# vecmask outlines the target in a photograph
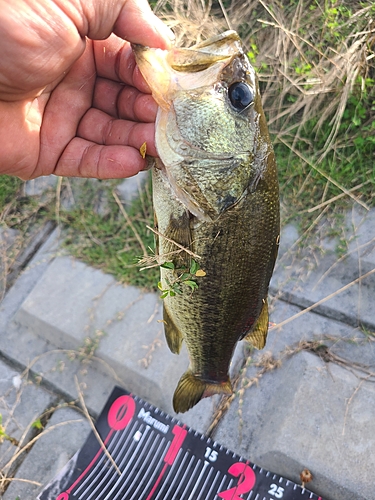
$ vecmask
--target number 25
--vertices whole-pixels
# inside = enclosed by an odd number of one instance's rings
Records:
[[[276,498],[279,499],[283,498],[284,488],[281,487],[276,485],[277,484],[271,484],[270,488],[271,489],[267,492]]]

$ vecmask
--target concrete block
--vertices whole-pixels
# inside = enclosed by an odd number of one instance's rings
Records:
[[[12,470],[16,464],[12,459],[19,449],[17,443],[21,446],[25,445],[32,438],[34,431],[31,424],[43,414],[45,410],[52,406],[57,397],[42,388],[35,385],[28,379],[27,375],[23,375],[16,371],[0,360],[0,414],[2,417],[2,430],[13,440],[4,439],[0,441],[0,467],[5,475]]]
[[[364,325],[371,330],[375,329],[375,318],[372,312],[372,305],[374,301],[375,279],[375,273],[352,285],[350,284],[361,276],[373,270],[375,266],[369,261],[358,261],[351,255],[339,262],[335,252],[330,251],[323,254],[305,255],[300,258],[295,256],[289,257],[285,254],[279,261],[271,282],[270,290],[272,294],[277,295],[287,301],[302,307],[308,307],[330,296],[330,298],[314,309],[318,313],[354,326]]]
[[[130,205],[132,201],[138,197],[145,184],[150,176],[150,171],[143,171],[134,176],[126,179],[120,184],[116,187],[116,191],[121,201],[125,203],[125,205]]]
[[[27,368],[41,385],[62,396],[69,402],[77,399],[76,377],[84,396],[86,404],[91,414],[97,417],[113,388],[117,384],[126,388],[126,383],[117,376],[112,367],[97,358],[90,359],[81,359],[77,352],[58,349],[45,340],[37,336],[33,332],[11,322],[4,333],[0,338],[0,350],[3,356],[16,363],[23,369]]]
[[[301,471],[306,467],[312,472],[314,479],[307,487],[327,500],[369,500],[374,498],[373,485],[375,458],[375,422],[373,418],[375,410],[375,389],[371,383],[362,381],[346,369],[333,363],[326,363],[316,355],[306,352],[301,352],[289,358],[284,359],[280,368],[265,374],[233,402],[227,414],[221,420],[214,439],[261,466],[299,483]],[[261,367],[250,367],[246,375],[248,381]]]
[[[289,223],[281,228],[280,242],[279,249],[279,257],[285,254],[297,241],[299,237],[298,230],[294,224]]]
[[[30,292],[46,270],[50,262],[55,256],[57,252],[59,241],[59,230],[55,229],[47,239],[40,247],[30,262],[18,277],[17,281],[15,282],[0,303],[0,332],[5,331],[7,324]]]
[[[128,317],[133,318],[132,322],[136,327],[133,312],[128,316],[128,304],[119,297],[116,303],[111,303],[117,292],[125,288],[99,271],[92,270],[96,277],[89,282],[93,292],[91,298],[86,286],[82,285],[86,295],[86,309],[79,311],[82,304],[80,290],[74,295],[74,286],[79,287],[79,282],[73,282],[73,288],[64,287],[64,293],[59,295],[63,282],[64,269],[57,265],[61,272],[52,275],[52,284],[50,265],[58,253],[59,233],[55,231],[34,257],[28,266],[8,292],[0,306],[0,353],[6,358],[19,365],[21,369],[28,367],[38,375],[46,385],[69,400],[77,398],[75,375],[79,380],[83,389],[87,406],[94,415],[99,413],[114,385],[118,384],[157,405],[163,410],[173,413],[171,405],[173,393],[179,378],[185,370],[188,363],[186,352],[178,356],[172,354],[166,346],[161,324],[156,322],[161,312],[154,309],[160,305],[156,297],[146,297],[149,309],[144,309],[143,314],[149,338],[148,342],[141,338],[142,332],[138,327],[134,340],[136,356],[131,361],[131,365],[141,372],[141,378],[135,380],[135,388],[128,376],[129,370],[119,369],[112,361],[113,350],[109,343],[106,360],[100,357],[99,350],[92,359],[81,359],[77,351],[83,347],[84,339],[88,336],[94,334],[97,326],[102,327],[106,334],[102,339],[107,339],[110,332],[111,321],[117,325],[119,335],[128,332],[127,323]],[[38,295],[41,302],[31,313],[31,320],[41,304],[53,304],[51,298],[55,297],[56,301],[52,316],[56,315],[57,324],[71,324],[77,321],[71,343],[66,343],[67,337],[52,334],[48,327],[40,321],[31,325],[12,320],[22,317],[22,304],[35,294],[45,282],[50,283],[52,287],[46,289],[48,293]],[[210,400],[206,400],[187,417],[193,419],[197,430],[203,432],[209,423],[211,404]],[[115,288],[105,301],[106,306],[100,306],[100,311],[104,311],[104,318],[98,318],[98,301],[100,294],[104,289],[103,284]],[[150,393],[148,384],[141,384],[145,377],[151,379],[155,385],[159,384],[163,373],[168,383],[158,391]],[[74,269],[76,265],[89,269],[80,263],[67,258],[68,266]],[[75,349],[75,353],[64,351],[62,345]],[[140,290],[135,288],[136,294],[132,300],[142,296]],[[69,314],[65,314],[62,304],[68,304]],[[142,311],[143,303],[140,298],[136,303]],[[77,315],[73,321],[68,320],[70,314]],[[168,372],[168,367],[172,362],[174,369]],[[147,322],[150,317],[155,317],[148,325]],[[117,354],[118,362],[122,362],[121,356]],[[82,275],[78,275],[79,279],[87,279]],[[130,356],[130,350],[124,359]],[[115,317],[109,318],[113,312]],[[76,357],[72,361],[72,353]]]
[[[3,497],[4,500],[15,500],[17,497],[21,500],[28,500],[35,499],[43,488],[66,464],[75,453],[84,443],[88,436],[90,429],[90,425],[82,414],[70,408],[62,408],[55,411],[44,431],[37,440],[17,471],[15,479],[8,488]],[[38,484],[27,482],[29,480]]]
[[[38,196],[42,195],[46,191],[55,188],[57,181],[58,177],[53,175],[48,176],[42,176],[35,179],[30,180],[26,181],[24,187],[26,196]]]
[[[374,301],[375,281],[375,273],[341,291],[340,290],[367,273],[373,271],[375,267],[375,209],[368,211],[355,206],[347,213],[343,229],[349,247],[346,255],[341,258],[337,257],[335,241],[327,240],[320,241],[319,248],[309,248],[303,251],[293,246],[298,237],[298,233],[294,226],[290,224],[282,228],[281,235],[280,251],[270,289],[271,293],[301,307],[307,307],[331,295],[333,296],[325,301],[315,309],[318,313],[354,326],[363,325],[371,330],[375,330],[375,318],[372,312],[372,305]]]
[[[14,317],[16,322],[60,349],[88,350],[98,340],[98,346],[95,352],[97,356],[112,367],[120,378],[125,381],[127,389],[163,408],[171,411],[171,396],[179,378],[188,365],[187,353],[183,351],[180,356],[171,354],[164,340],[162,324],[157,321],[161,319],[161,303],[155,293],[144,293],[137,288],[118,284],[112,277],[68,257],[62,257],[54,260],[24,302]]]
[[[357,328],[354,328],[346,324],[312,312],[303,313],[304,310],[281,300],[277,300],[272,303],[272,311],[270,316],[270,320],[275,326],[271,327],[269,331],[266,345],[264,351],[270,351],[275,355],[279,355],[283,350],[296,347],[299,342],[304,341],[318,341],[330,347],[331,352],[352,362],[359,362],[370,366],[375,364],[375,347],[370,337]],[[263,352],[259,351],[259,356]]]
[[[348,229],[348,233],[352,235],[348,240],[348,251],[351,253],[352,257],[358,261],[375,266],[375,210],[374,208],[369,211],[354,206],[352,210],[346,214],[346,225]]]

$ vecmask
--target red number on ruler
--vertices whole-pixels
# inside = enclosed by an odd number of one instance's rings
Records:
[[[254,486],[256,481],[256,476],[252,468],[245,463],[241,462],[236,463],[231,465],[228,472],[235,477],[239,477],[237,486],[228,490],[218,493],[219,497],[225,500],[242,500],[239,495],[250,492]]]
[[[112,429],[117,431],[122,430],[127,426],[134,415],[136,407],[135,401],[132,397],[127,395],[123,395],[116,399],[112,404],[109,410],[108,415],[108,424]]]
[[[170,445],[164,458],[165,463],[162,470],[159,475],[152,488],[146,500],[150,500],[157,488],[168,466],[172,465],[185,438],[187,434],[186,429],[175,425],[172,431],[174,437],[170,444]]]
[[[172,465],[183,442],[187,434],[187,430],[177,425],[175,425],[172,431],[174,437],[172,441],[164,458],[164,460],[168,465]]]

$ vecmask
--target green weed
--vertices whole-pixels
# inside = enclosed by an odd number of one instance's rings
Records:
[[[23,184],[23,182],[19,178],[6,175],[0,175],[0,212],[2,212],[5,206],[13,200],[14,200],[16,196]]]
[[[166,262],[160,265],[160,267],[174,272],[174,276],[172,280],[165,277],[168,287],[164,289],[160,280],[158,283],[158,288],[161,292],[160,298],[164,299],[168,296],[172,297],[183,294],[184,290],[184,287],[188,287],[193,293],[198,287],[197,278],[202,277],[206,275],[205,271],[201,269],[199,264],[193,258],[189,269],[176,269],[174,262]]]

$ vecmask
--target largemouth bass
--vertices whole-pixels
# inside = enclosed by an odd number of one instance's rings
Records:
[[[268,288],[278,250],[279,234],[279,194],[275,159],[262,106],[256,74],[247,57],[238,34],[231,30],[189,48],[174,48],[170,51],[134,46],[137,63],[159,106],[156,124],[156,145],[160,160],[153,172],[153,197],[156,227],[159,234],[157,252],[164,265],[161,269],[161,286],[164,292],[164,323],[166,339],[172,352],[179,353],[183,339],[189,352],[190,366],[179,382],[173,398],[175,412],[186,412],[202,398],[218,393],[231,394],[232,388],[228,373],[231,360],[237,341],[246,339],[259,349],[264,347],[268,329]]]

